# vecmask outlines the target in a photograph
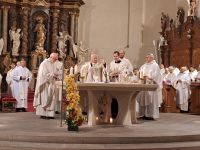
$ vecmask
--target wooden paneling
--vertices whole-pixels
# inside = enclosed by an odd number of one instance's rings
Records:
[[[200,23],[198,18],[196,17],[187,17],[186,21],[179,29],[177,28],[166,31],[165,36],[165,40],[167,40],[168,45],[162,46],[160,47],[161,51],[161,55],[163,62],[162,62],[165,66],[174,65],[178,67],[185,66],[190,66],[192,65],[197,67],[200,63]]]
[[[191,113],[200,113],[200,83],[194,83],[192,84],[191,85],[191,90],[192,94],[191,95],[191,102],[190,109],[189,109]]]

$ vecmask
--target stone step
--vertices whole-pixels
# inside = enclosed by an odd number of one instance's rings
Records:
[[[36,142],[45,143],[50,143],[71,144],[128,144],[149,143],[164,143],[179,142],[183,142],[200,141],[200,135],[194,135],[164,136],[156,136],[152,137],[144,136],[139,137],[119,136],[109,136],[111,135],[103,136],[102,135],[96,136],[88,136],[88,135],[72,133],[68,132],[68,134],[55,134],[50,132],[48,133],[37,133],[29,132],[28,134],[12,133],[4,132],[2,131],[0,135],[0,141],[17,142],[33,142],[38,143]]]
[[[186,142],[166,143],[153,143],[133,144],[69,144],[49,143],[42,143],[22,142],[11,142],[1,141],[0,144],[0,149],[3,150],[49,150],[94,150],[115,150],[119,149],[128,150],[199,150],[200,148],[200,142]]]

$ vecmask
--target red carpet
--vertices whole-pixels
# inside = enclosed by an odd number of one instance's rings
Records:
[[[35,92],[29,92],[28,95],[28,105],[27,112],[35,112],[35,108],[33,107],[34,93]]]

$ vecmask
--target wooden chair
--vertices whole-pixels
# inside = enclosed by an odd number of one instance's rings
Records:
[[[176,96],[176,89],[173,88],[173,86],[164,84],[163,87],[163,97],[164,97],[163,101],[163,105],[161,111],[165,113],[176,113],[180,112],[179,108],[177,108],[176,101],[174,99]]]
[[[200,83],[192,83],[191,86],[191,96],[190,100],[191,104],[189,108],[189,112],[194,113],[196,113],[200,114]]]
[[[4,99],[3,97],[1,101],[2,105],[2,112],[15,112],[16,106],[16,99],[12,97],[4,97]]]

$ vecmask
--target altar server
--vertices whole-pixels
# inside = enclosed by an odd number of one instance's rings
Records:
[[[23,58],[20,62],[20,66],[14,69],[13,74],[13,80],[15,81],[13,86],[18,88],[16,90],[15,88],[14,96],[17,101],[16,112],[17,112],[21,111],[26,112],[27,105],[28,91],[29,84],[32,78],[32,74],[28,68],[26,66],[26,62]]]
[[[120,77],[125,69],[124,67],[125,67],[123,62],[122,61],[119,56],[119,52],[117,51],[116,50],[113,54],[114,59],[110,64],[110,73],[111,81],[114,82],[118,82],[120,81]]]
[[[119,51],[119,55],[120,59],[122,62],[125,68],[126,70],[127,68],[128,74],[132,74],[133,72],[133,67],[129,59],[125,58],[125,51],[126,50],[122,49],[120,50]]]
[[[13,71],[16,65],[15,65],[13,62],[10,66],[11,69],[7,72],[6,79],[6,81],[8,85],[8,91],[7,89],[8,94],[13,96],[14,98],[14,94],[13,91],[14,93],[13,86]]]

